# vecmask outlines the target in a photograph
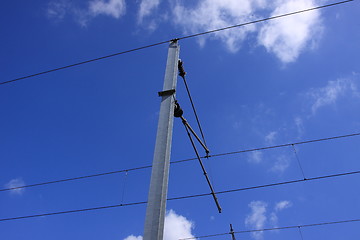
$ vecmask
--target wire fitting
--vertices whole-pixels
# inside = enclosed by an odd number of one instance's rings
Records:
[[[175,117],[179,118],[182,117],[183,113],[183,111],[179,104],[177,100],[175,100],[174,116]]]
[[[158,96],[161,97],[165,96],[169,96],[173,95],[176,91],[175,89],[169,89],[171,90],[167,90],[159,92],[158,91]]]
[[[186,73],[184,70],[183,66],[183,62],[180,60],[178,60],[178,64],[179,76],[181,76],[183,79],[185,77]]]

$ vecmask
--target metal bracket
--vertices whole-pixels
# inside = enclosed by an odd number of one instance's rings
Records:
[[[169,96],[173,95],[176,91],[175,89],[169,89],[171,90],[167,90],[159,92],[158,91],[158,96],[161,97],[165,96]]]

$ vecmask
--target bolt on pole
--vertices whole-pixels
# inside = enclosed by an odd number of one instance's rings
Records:
[[[169,45],[166,68],[163,89],[159,94],[161,101],[157,132],[152,169],[146,213],[144,231],[144,240],[163,240],[165,215],[166,211],[166,203],[168,187],[168,181],[170,162],[170,158],[174,116],[174,98],[177,80],[179,53],[179,46],[177,40],[172,40]]]

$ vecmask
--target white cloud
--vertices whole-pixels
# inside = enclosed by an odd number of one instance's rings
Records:
[[[353,95],[358,96],[359,94],[356,84],[353,79],[344,78],[332,81],[329,81],[325,87],[315,89],[311,89],[308,94],[312,100],[312,104],[311,108],[312,114],[315,114],[319,108],[329,105],[335,104],[338,99],[342,96],[349,95]]]
[[[261,201],[253,201],[248,205],[251,209],[251,213],[247,216],[245,220],[245,224],[249,227],[253,229],[263,229],[265,225],[266,219],[267,221],[266,212],[267,205],[265,202]],[[263,238],[263,232],[255,232],[251,234],[254,238],[258,240]]]
[[[283,155],[282,155],[278,157],[274,164],[272,168],[269,170],[271,171],[279,173],[283,173],[290,165],[290,161],[289,158]]]
[[[68,0],[54,0],[49,3],[46,14],[51,19],[56,21],[60,21],[64,19],[66,15],[70,15],[75,18],[78,23],[82,26],[87,26],[88,22],[95,17],[101,15],[112,17],[118,19],[123,16],[126,12],[126,5],[125,0],[93,0],[89,1],[86,8],[81,8],[74,5],[74,3]]]
[[[58,22],[62,20],[63,20],[67,13],[69,7],[69,3],[65,0],[60,0],[62,1],[52,1],[48,3],[48,7],[46,11],[46,13],[47,17],[54,20]]]
[[[265,136],[265,140],[266,144],[273,144],[276,138],[276,136],[279,134],[275,131],[271,131],[270,133]]]
[[[138,18],[138,22],[141,23],[145,17],[149,16],[152,12],[153,11],[159,6],[160,2],[160,0],[142,0],[139,7]]]
[[[273,211],[270,215],[270,216],[269,220],[274,227],[278,227],[278,217],[276,213],[274,212]]]
[[[184,217],[175,213],[173,210],[169,210],[171,211],[168,211],[165,218],[164,235],[164,240],[172,240],[184,238],[189,238],[194,237],[191,232],[194,227],[194,224],[190,221],[188,220]]]
[[[292,203],[290,201],[284,200],[285,201],[281,201],[277,203],[276,202],[275,208],[274,208],[276,212],[281,211],[292,206]]]
[[[262,201],[253,201],[248,205],[251,209],[251,213],[247,215],[246,220],[245,218],[245,223],[249,228],[254,229],[260,230],[265,228],[265,223],[269,223],[276,227],[278,223],[278,214],[279,212],[292,206],[292,202],[285,200],[284,201],[280,201],[276,203],[272,212],[268,215],[270,217],[267,217],[267,209],[268,205],[266,202]],[[258,231],[260,232],[256,232],[252,233],[252,237],[257,240],[259,240],[263,239],[263,231]]]
[[[263,158],[263,153],[260,151],[254,151],[250,153],[248,158],[248,162],[256,164],[261,163]]]
[[[303,134],[305,130],[304,124],[302,118],[300,117],[296,117],[295,116],[294,121],[298,134],[298,135],[300,138]]]
[[[5,184],[5,188],[17,188],[15,189],[10,190],[10,193],[13,194],[18,195],[22,195],[24,191],[24,188],[18,188],[16,187],[20,187],[25,185],[25,182],[20,178],[16,178],[9,181],[9,182]]]
[[[312,48],[321,35],[323,28],[319,11],[315,10],[316,11],[307,12],[291,16],[284,19],[279,19],[266,22],[263,27],[262,27],[258,36],[258,42],[266,48],[268,52],[274,53],[281,61],[285,63],[294,62],[298,57],[302,51],[309,47]],[[305,9],[315,7],[314,0],[277,0],[275,2],[277,6],[271,15],[274,16]]]
[[[281,19],[266,21],[263,25],[253,24],[234,29],[214,33],[212,36],[226,44],[227,48],[232,52],[238,51],[244,40],[251,34],[258,33],[257,41],[260,46],[264,46],[268,52],[275,54],[283,63],[294,62],[305,49],[314,47],[316,42],[320,39],[323,28],[319,11],[313,11],[291,16]],[[185,34],[194,33],[211,30],[264,18],[270,16],[264,16],[264,12],[272,11],[271,16],[273,16],[314,7],[314,0],[277,0],[273,1],[257,0],[202,0],[194,7],[188,7],[177,1],[173,11],[175,24],[183,27]],[[205,43],[205,37],[200,42],[203,46]]]
[[[175,24],[183,27],[185,33],[194,33],[211,30],[249,21],[255,19],[255,10],[264,8],[266,5],[266,0],[202,0],[194,7],[187,7],[178,1],[177,1],[173,11]],[[230,51],[235,52],[240,48],[241,44],[247,35],[255,31],[257,26],[254,24],[235,29],[214,33],[214,37],[224,42]],[[206,41],[202,37],[201,42],[202,46]]]
[[[143,238],[144,237],[140,236],[137,237],[133,235],[131,235],[127,237],[123,240],[142,240]]]
[[[107,15],[115,18],[119,18],[123,15],[125,14],[126,9],[126,5],[125,0],[93,0],[89,2],[89,13],[94,16],[101,15]]]
[[[274,211],[271,213],[270,218],[270,222],[274,225],[272,226],[277,227],[278,223],[278,213],[283,210],[291,207],[292,205],[293,204],[289,201],[285,200],[283,201],[277,202],[274,208]]]
[[[195,236],[192,234],[192,230],[194,227],[194,223],[190,221],[183,216],[177,214],[172,210],[168,210],[165,217],[164,234],[164,240],[176,240],[184,238],[191,238]],[[142,236],[135,237],[134,235],[131,235],[124,239],[125,240],[143,240]]]

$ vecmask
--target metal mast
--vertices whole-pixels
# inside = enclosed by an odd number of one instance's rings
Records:
[[[144,240],[161,240],[163,239],[167,192],[168,188],[168,179],[169,173],[170,159],[174,114],[174,96],[176,87],[178,70],[179,48],[177,40],[172,40],[169,47],[164,82],[163,91],[158,94],[162,98],[161,102],[158,125],[155,148],[152,169],[146,214],[144,232]]]

